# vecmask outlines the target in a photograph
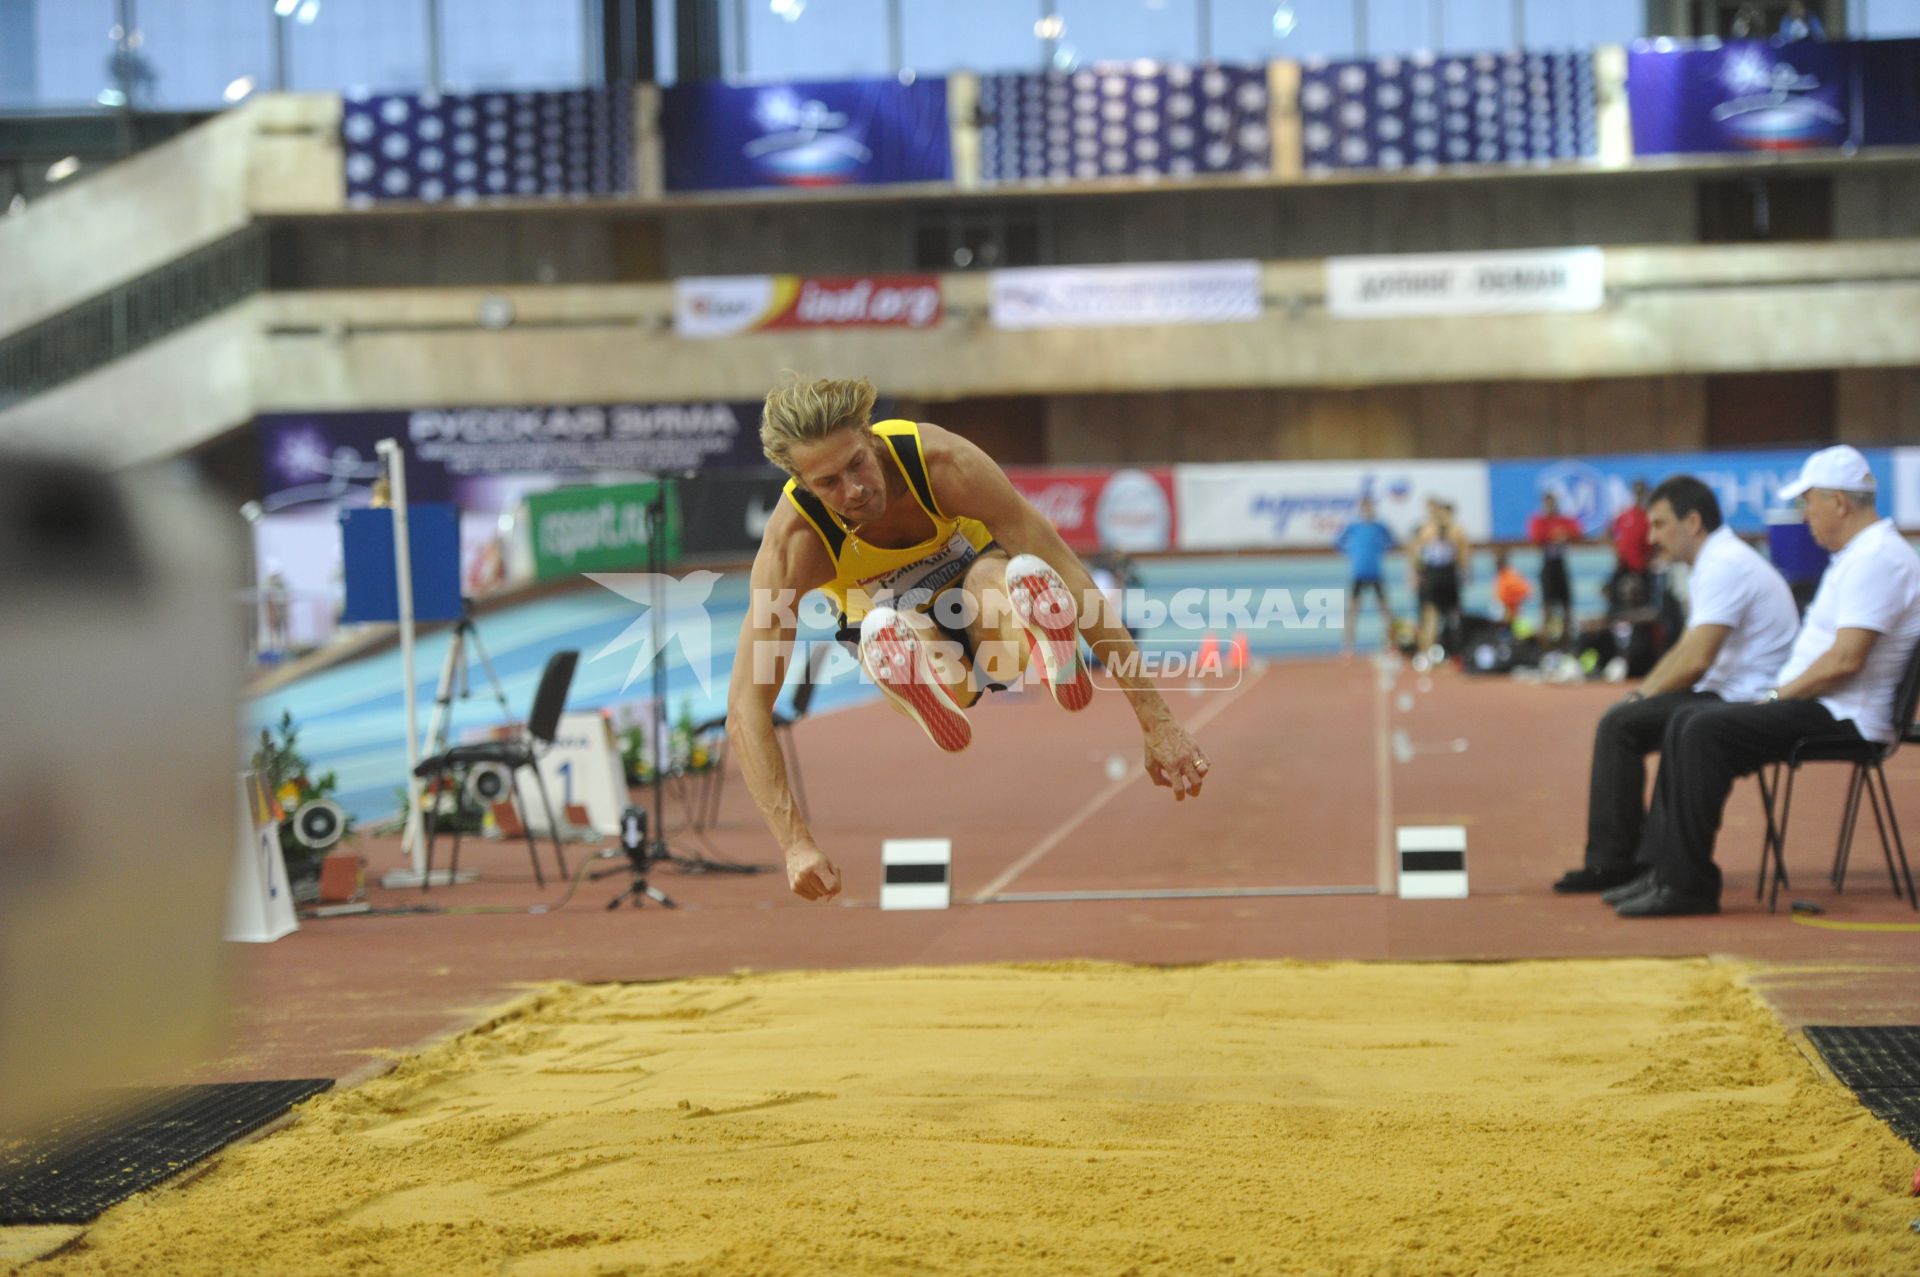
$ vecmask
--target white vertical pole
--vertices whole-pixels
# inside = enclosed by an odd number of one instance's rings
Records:
[[[379,440],[375,451],[386,460],[392,506],[406,728],[407,785],[409,804],[402,842],[416,879],[424,873],[424,841],[422,835],[420,779],[414,774],[420,760],[415,662],[414,611],[404,453],[395,439]]]

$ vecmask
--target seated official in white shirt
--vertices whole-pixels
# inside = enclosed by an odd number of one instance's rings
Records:
[[[1647,499],[1648,535],[1669,564],[1685,564],[1691,569],[1688,626],[1639,686],[1601,718],[1594,735],[1584,864],[1555,882],[1554,891],[1564,894],[1602,892],[1627,886],[1650,868],[1636,861],[1645,819],[1646,757],[1658,749],[1672,718],[1697,706],[1753,701],[1772,688],[1792,646],[1800,618],[1790,588],[1772,564],[1723,525],[1718,499],[1707,485],[1691,475],[1677,475],[1663,481]]]
[[[1618,900],[1617,911],[1623,917],[1656,917],[1717,912],[1722,878],[1712,856],[1725,802],[1735,779],[1788,756],[1796,742],[1813,736],[1888,742],[1909,725],[1893,723],[1893,697],[1920,635],[1920,559],[1876,509],[1876,479],[1859,451],[1839,445],[1814,454],[1781,498],[1801,501],[1815,541],[1834,552],[1777,684],[1755,703],[1697,707],[1674,717],[1662,744],[1662,760],[1638,856],[1653,866],[1643,883]]]

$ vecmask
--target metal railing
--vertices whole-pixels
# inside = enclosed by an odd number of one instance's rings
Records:
[[[267,234],[263,227],[255,225],[194,251],[163,266],[0,340],[0,411],[113,362],[265,289],[268,276]]]

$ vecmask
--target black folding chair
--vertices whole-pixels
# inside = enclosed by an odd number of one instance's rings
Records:
[[[1920,643],[1916,643],[1895,693],[1893,720],[1897,734],[1888,744],[1843,737],[1810,737],[1797,742],[1786,760],[1773,766],[1771,779],[1764,768],[1757,776],[1768,821],[1756,899],[1765,894],[1770,912],[1776,909],[1779,890],[1790,885],[1784,864],[1784,851],[1795,775],[1804,763],[1833,762],[1851,764],[1852,770],[1830,881],[1836,891],[1842,890],[1864,790],[1875,819],[1895,895],[1920,911],[1920,904],[1883,766],[1905,740],[1920,742],[1920,731],[1915,724],[1916,711],[1920,708]],[[1775,795],[1779,795],[1777,821],[1775,817]]]
[[[446,779],[453,776],[456,808],[463,803],[468,779],[474,769],[483,765],[503,766],[509,770],[513,794],[537,884],[545,886],[529,819],[519,799],[518,772],[530,769],[545,811],[560,874],[564,878],[568,872],[550,799],[538,766],[538,759],[553,743],[580,654],[575,650],[559,650],[550,656],[540,678],[523,734],[515,740],[482,742],[456,746],[419,763],[414,775],[433,782],[436,793],[444,792]],[[426,889],[431,878],[434,848],[439,830],[437,795],[428,815],[428,834],[422,890]],[[449,873],[457,874],[463,822],[456,817]]]
[[[810,819],[797,747],[792,738],[792,728],[808,713],[822,662],[833,653],[830,644],[817,642],[810,645],[808,657],[792,696],[789,709],[783,712],[776,706],[773,712],[774,733],[802,820]],[[693,731],[696,737],[715,737],[715,743],[710,751],[711,767],[703,787],[695,797],[691,815],[695,830],[709,829],[717,819],[725,780],[727,744],[727,716],[723,714],[698,724]]]

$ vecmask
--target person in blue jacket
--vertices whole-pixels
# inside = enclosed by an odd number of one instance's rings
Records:
[[[1343,653],[1349,657],[1353,654],[1357,619],[1362,596],[1370,590],[1376,598],[1384,619],[1386,642],[1391,644],[1395,626],[1395,619],[1383,585],[1383,563],[1386,553],[1399,544],[1391,530],[1377,518],[1371,497],[1361,496],[1355,517],[1336,536],[1335,546],[1349,561],[1352,578],[1347,600]]]

